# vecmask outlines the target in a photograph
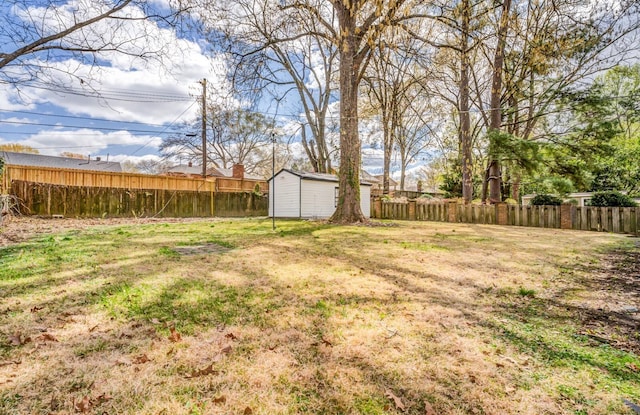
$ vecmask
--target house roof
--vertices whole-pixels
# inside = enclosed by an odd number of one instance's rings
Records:
[[[383,183],[384,175],[375,175],[374,178],[381,184]],[[392,186],[397,186],[398,184],[398,182],[391,178],[393,177],[389,176],[389,185]]]
[[[373,175],[364,170],[361,170],[361,180],[369,183],[376,184],[381,183],[381,178],[380,180]]]
[[[201,175],[202,173],[202,168],[199,166],[179,165],[177,165],[170,168],[165,172],[168,173],[173,173],[189,175]]]
[[[119,162],[113,162],[97,160],[83,159],[63,157],[50,156],[35,154],[1,151],[0,156],[7,165],[28,166],[32,167],[55,168],[96,171],[115,172],[122,172],[122,168]]]
[[[324,173],[306,172],[301,172],[288,169],[282,169],[274,175],[274,177],[285,171],[291,174],[295,175],[299,177],[303,180],[310,180],[332,182],[339,182],[338,176],[331,174]],[[364,180],[363,179],[360,184],[370,186],[372,184]],[[272,178],[268,179],[269,182]]]
[[[189,175],[202,175],[202,165],[177,165],[167,170],[167,173],[173,173]],[[233,170],[219,167],[212,166],[207,169],[207,176],[214,177],[233,178]],[[258,176],[245,173],[244,176],[245,179],[254,180],[263,180],[263,178]]]

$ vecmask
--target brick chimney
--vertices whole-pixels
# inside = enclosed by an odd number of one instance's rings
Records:
[[[238,179],[244,179],[244,166],[241,164],[234,164],[232,170],[232,177]]]
[[[190,160],[188,163],[188,167],[192,167],[192,163]]]

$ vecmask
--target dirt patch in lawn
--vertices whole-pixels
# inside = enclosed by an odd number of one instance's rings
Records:
[[[637,314],[631,311],[638,306],[638,239],[618,235],[543,229],[435,223],[393,222],[395,226],[339,226],[304,221],[278,221],[274,232],[270,220],[126,221],[72,221],[64,219],[38,226],[29,232],[37,238],[0,248],[0,413],[21,414],[119,413],[178,414],[432,414],[615,415],[632,413],[622,399],[640,403],[640,366]],[[41,235],[48,225],[62,233]]]

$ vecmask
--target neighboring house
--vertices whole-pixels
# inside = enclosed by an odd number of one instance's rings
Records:
[[[337,205],[339,180],[337,176],[330,174],[298,172],[287,169],[282,169],[268,180],[269,184],[269,216],[283,218],[325,219],[330,217],[334,212]],[[365,217],[370,218],[370,204],[371,184],[363,181],[360,186],[361,208]]]
[[[227,169],[214,166],[207,168],[207,177],[234,178],[256,180],[263,180],[265,178],[245,173],[243,165],[237,164],[230,169]],[[187,165],[177,165],[167,170],[165,174],[171,176],[176,176],[196,178],[202,178],[202,165],[193,165],[190,161]]]
[[[389,175],[389,192],[394,192],[399,189],[397,189],[399,183],[394,180]],[[384,174],[378,174],[374,176],[378,181],[379,184],[380,182],[380,191],[382,191],[383,182],[384,178]]]
[[[380,184],[381,186],[382,182],[382,179],[379,180],[373,175],[364,170],[361,170],[360,175],[360,180],[364,182],[369,183],[372,185],[372,190],[376,185]]]
[[[564,197],[564,201],[568,202],[572,200],[572,199],[577,201],[577,206],[583,207],[588,205],[593,195],[593,192],[582,192],[580,193],[571,193]],[[522,196],[522,205],[529,205],[532,198],[536,196],[536,194],[530,194]],[[635,201],[640,204],[640,199],[635,199]]]
[[[360,178],[362,182],[370,183],[372,187],[371,188],[371,194],[374,196],[381,196],[383,193],[383,185],[384,175],[373,175],[361,169],[361,174]],[[396,190],[398,184],[395,180],[389,177],[389,191],[392,195]]]
[[[383,195],[383,183],[384,175],[376,175],[372,177],[378,181],[375,183],[373,183],[372,188],[372,193],[381,195],[382,193]],[[399,183],[390,177],[389,178],[389,192],[392,193],[396,191],[399,184]]]
[[[35,167],[48,168],[55,168],[96,171],[109,172],[122,172],[122,168],[119,162],[102,161],[100,157],[93,159],[84,159],[50,156],[35,154],[0,151],[0,156],[6,165]]]
[[[413,184],[405,186],[405,192],[410,193],[416,193],[416,197],[419,197],[421,195],[428,195],[434,197],[440,198],[444,198],[445,193],[436,186],[430,187],[426,187],[422,186],[419,191],[418,184]],[[403,191],[397,191],[401,193]]]

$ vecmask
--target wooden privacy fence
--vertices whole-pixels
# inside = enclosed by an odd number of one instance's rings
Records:
[[[61,215],[69,217],[203,217],[222,216],[229,217],[268,216],[268,197],[251,192],[211,192],[180,191],[156,189],[125,189],[94,187],[76,187],[13,181],[10,192],[20,200],[20,213],[31,215]]]
[[[262,193],[268,190],[266,181],[245,179],[227,178],[207,178],[207,180],[183,177],[150,175],[132,173],[116,172],[91,171],[55,168],[46,168],[25,166],[5,165],[2,178],[2,190],[6,192],[10,188],[13,181],[39,183],[68,186],[131,189],[151,189],[184,191],[219,192],[252,192],[257,186]]]
[[[573,205],[549,206],[531,206],[509,205],[503,203],[494,205],[465,205],[454,202],[419,204],[415,201],[401,202],[385,202],[377,198],[372,204],[372,217],[382,219],[434,221],[461,223],[489,224],[598,231],[640,235],[640,207],[578,207]]]

